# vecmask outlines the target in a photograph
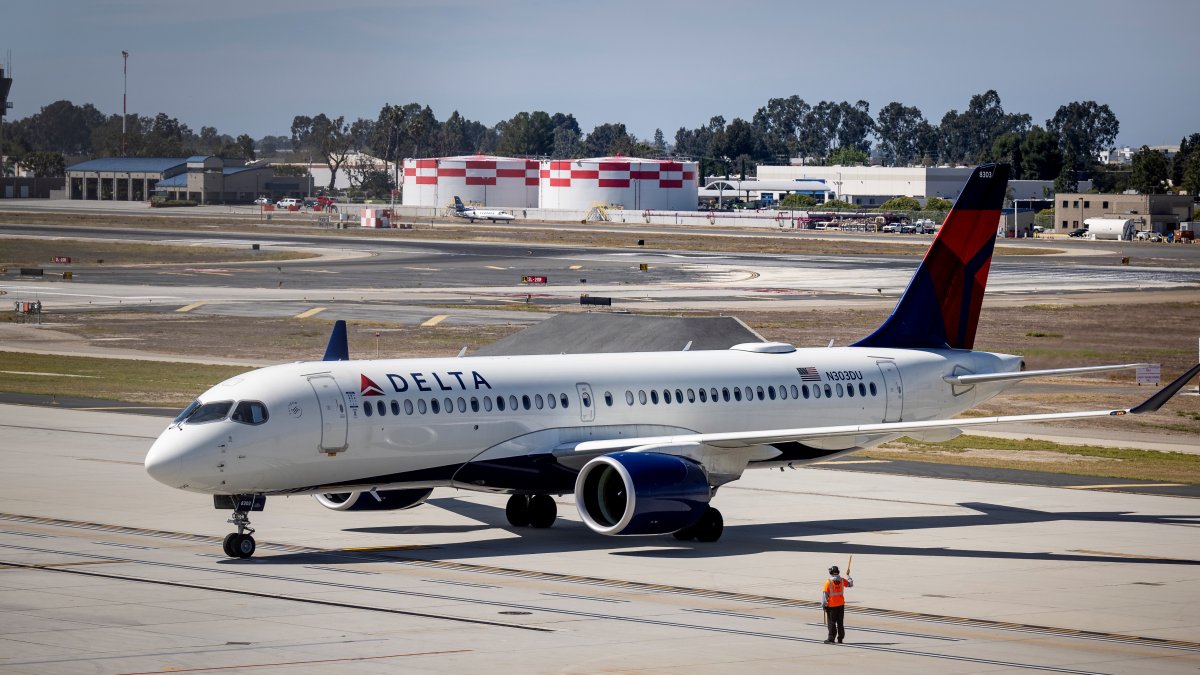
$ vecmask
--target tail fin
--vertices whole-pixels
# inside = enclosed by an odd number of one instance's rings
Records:
[[[345,320],[337,320],[334,325],[322,361],[349,361],[348,345],[346,325]]]
[[[1009,164],[985,164],[974,170],[893,312],[875,332],[853,345],[867,347],[972,349],[996,236],[1001,207],[1006,191],[1009,172]]]
[[[459,196],[454,196],[455,212],[461,212],[465,210],[465,207]]]

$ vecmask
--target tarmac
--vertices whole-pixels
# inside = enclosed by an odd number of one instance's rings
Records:
[[[171,490],[146,478],[141,459],[166,419],[137,415],[0,404],[4,496],[0,505],[0,671],[18,673],[115,673],[221,669],[255,672],[376,672],[390,667],[422,672],[513,671],[794,672],[798,667],[906,673],[1042,670],[1061,672],[1178,672],[1200,668],[1200,574],[1200,502],[1195,499],[865,473],[824,465],[793,471],[755,471],[721,489],[714,502],[725,514],[726,532],[717,544],[684,544],[669,537],[605,538],[580,524],[570,496],[558,498],[560,521],[550,530],[514,530],[504,521],[504,497],[437,489],[428,504],[403,512],[342,513],[325,510],[309,497],[273,498],[253,519],[260,550],[250,561],[227,560],[219,551],[228,513],[213,510],[209,497]],[[846,644],[825,646],[817,595],[830,564],[851,568]]]

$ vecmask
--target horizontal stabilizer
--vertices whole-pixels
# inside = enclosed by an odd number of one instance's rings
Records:
[[[951,375],[942,378],[949,384],[965,386],[983,383],[1017,380],[1032,378],[1094,373],[1137,368],[1149,365],[1142,363],[1041,370],[1000,373]]]

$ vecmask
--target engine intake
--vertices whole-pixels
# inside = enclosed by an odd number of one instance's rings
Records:
[[[420,489],[377,491],[373,494],[369,492],[356,492],[314,494],[314,498],[324,507],[338,511],[402,510],[415,507],[423,503],[432,492],[432,488]]]
[[[575,492],[577,509],[584,523],[595,532],[607,535],[655,535],[671,533],[696,523],[706,510],[711,494],[707,477],[702,467],[690,459],[656,453],[619,452],[595,458],[586,464],[577,476]]]

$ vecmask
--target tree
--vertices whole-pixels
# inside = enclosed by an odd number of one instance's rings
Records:
[[[49,177],[61,177],[65,175],[66,165],[62,153],[51,151],[37,151],[27,154],[21,162],[38,178]]]
[[[659,157],[659,158],[667,156],[669,151],[664,135],[661,128],[656,128],[653,139],[652,148],[655,157]]]
[[[1075,162],[1073,169],[1083,168],[1090,158],[1095,158],[1099,152],[1112,146],[1119,131],[1119,122],[1107,105],[1100,105],[1093,101],[1071,102],[1059,107],[1054,117],[1047,121],[1046,126],[1047,130],[1059,138],[1064,157]]]
[[[1021,134],[1010,132],[997,138],[993,143],[990,159],[994,161],[1008,162],[1012,167],[1012,180],[1022,180],[1022,162],[1021,145],[1023,141]]]
[[[813,207],[817,205],[816,199],[809,195],[796,193],[788,193],[780,202],[780,207],[788,209],[803,209]]]
[[[542,111],[536,111],[532,113],[523,112],[519,113],[509,120],[496,124],[499,135],[498,150],[501,154],[528,156],[546,156],[552,153],[554,145],[554,126],[550,115]]]
[[[769,99],[766,106],[758,109],[751,122],[759,132],[766,152],[775,157],[786,157],[797,156],[800,152],[800,143],[799,134],[812,107],[796,94],[786,98],[777,98]]]
[[[987,158],[992,150],[996,139],[1008,133],[1022,134],[1029,129],[1031,118],[1025,114],[1007,114],[1002,107],[999,96],[994,89],[971,97],[966,111],[960,114],[955,110],[950,111],[943,117],[940,128],[942,160],[957,163],[975,163]]]
[[[912,197],[906,196],[899,196],[886,201],[878,209],[882,211],[917,211],[922,210],[919,201]]]
[[[829,164],[837,166],[848,166],[865,165],[869,163],[869,157],[865,151],[852,147],[840,147],[829,156]]]
[[[584,147],[587,153],[594,157],[617,155],[628,155],[633,148],[635,141],[627,132],[624,124],[618,124],[606,123],[595,127],[584,142]]]
[[[914,161],[918,151],[919,135],[923,124],[928,125],[920,110],[915,107],[906,107],[898,102],[892,102],[881,108],[877,116],[875,128],[879,143],[879,150],[885,164],[894,165],[907,165]]]
[[[856,210],[857,207],[841,199],[833,199],[825,202],[822,206],[823,209],[836,210]]]
[[[1185,170],[1189,163],[1192,155],[1200,151],[1200,133],[1195,133],[1186,138],[1181,139],[1179,149],[1175,154],[1171,161],[1171,170],[1170,179],[1173,185],[1178,186],[1183,184]]]
[[[1021,174],[1024,179],[1031,180],[1054,180],[1061,172],[1063,160],[1058,139],[1054,134],[1036,126],[1025,134],[1020,146],[1021,162]]]
[[[1078,191],[1077,173],[1075,168],[1076,164],[1076,159],[1069,151],[1065,157],[1059,173],[1054,182],[1054,189],[1056,193],[1074,193]]]
[[[330,170],[330,181],[328,187],[330,191],[334,191],[338,171],[345,162],[354,142],[350,129],[341,116],[331,120],[323,112],[315,117],[295,116],[291,128],[293,145],[296,149],[310,152],[322,158]]]
[[[85,155],[93,152],[92,133],[106,122],[105,116],[89,103],[78,107],[68,100],[59,100],[41,108],[39,112],[25,119],[26,135],[29,148],[33,150],[55,151],[68,155]]]
[[[875,124],[869,112],[869,103],[862,99],[853,104],[843,102],[839,104],[838,126],[836,136],[840,148],[851,148],[859,150],[868,155],[872,146],[868,137],[875,129]]]
[[[926,200],[924,210],[931,211],[950,211],[954,204],[948,200],[938,197],[931,197]]]
[[[1200,152],[1193,150],[1189,155],[1187,165],[1184,167],[1179,187],[1188,194],[1195,196],[1200,194]]]
[[[243,158],[249,161],[256,160],[256,156],[253,139],[247,134],[240,134],[235,141]]]
[[[1133,189],[1142,194],[1160,194],[1164,191],[1169,175],[1169,166],[1166,156],[1158,150],[1153,150],[1146,146],[1142,146],[1134,155],[1131,162],[1131,181]]]

